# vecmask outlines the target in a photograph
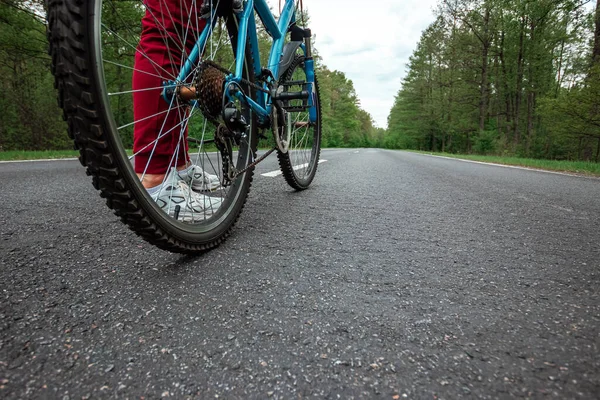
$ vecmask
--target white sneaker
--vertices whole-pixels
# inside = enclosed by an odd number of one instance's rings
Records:
[[[193,222],[202,221],[216,212],[224,200],[220,197],[212,197],[203,195],[191,190],[187,183],[183,181],[175,169],[172,169],[166,178],[159,192],[151,196],[161,209],[170,216],[185,222]]]
[[[192,165],[187,171],[179,171],[179,175],[183,181],[187,183],[194,191],[213,191],[217,189],[222,185],[218,176],[210,174],[203,170],[200,166],[196,165]]]

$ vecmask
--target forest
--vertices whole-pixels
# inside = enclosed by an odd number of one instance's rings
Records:
[[[362,109],[352,81],[343,72],[327,69],[327,61],[318,56],[318,42],[315,46],[323,113],[323,147],[381,147],[455,153],[489,154],[551,159],[600,161],[600,0],[439,0],[432,23],[424,30],[407,66],[407,71],[388,117],[387,129],[375,127],[371,115]],[[1,0],[0,5],[0,74],[3,78],[0,99],[0,150],[52,150],[72,148],[56,98],[47,47],[42,0]],[[259,43],[264,56],[268,47],[267,34],[261,31]],[[130,15],[131,25],[139,28],[139,14],[122,12],[120,16]],[[119,2],[122,7],[131,2]]]
[[[578,0],[443,0],[438,3],[437,18],[423,33],[409,63],[407,73],[388,118],[388,129],[385,140],[386,147],[457,153],[469,153],[503,155],[550,159],[600,161],[600,1]]]
[[[2,78],[0,103],[0,151],[17,150],[49,150],[70,149],[74,147],[66,134],[67,128],[57,104],[57,93],[54,87],[54,80],[51,73],[42,0],[1,0],[0,5],[0,74]],[[362,109],[352,82],[343,72],[329,70],[326,66],[326,61],[317,56],[318,75],[322,104],[322,144],[326,147],[364,147],[375,146],[383,139],[383,129],[376,129],[370,115]],[[139,13],[120,10],[120,19],[130,16],[132,25],[141,30]],[[263,57],[268,51],[267,37],[263,30],[260,35],[260,46]],[[118,7],[124,7],[135,2],[121,2]],[[315,49],[318,55],[318,44]]]

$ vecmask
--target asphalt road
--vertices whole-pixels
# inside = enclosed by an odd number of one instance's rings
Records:
[[[71,161],[0,164],[0,399],[186,398],[265,399],[327,398],[436,399],[477,398],[598,398],[600,391],[600,180],[484,165],[393,151],[361,149],[324,151],[318,176],[310,190],[295,194],[280,177],[257,176],[250,199],[233,236],[221,247],[198,258],[175,255],[153,248],[124,227],[105,206],[78,162]],[[272,157],[258,167],[258,174],[277,169]]]

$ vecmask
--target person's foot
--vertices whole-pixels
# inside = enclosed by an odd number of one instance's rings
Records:
[[[197,193],[190,188],[187,183],[182,180],[177,170],[173,168],[165,179],[164,183],[157,187],[149,189],[149,194],[162,210],[170,216],[185,222],[195,222],[204,220],[218,210],[222,203],[223,199],[219,197],[212,197]]]
[[[180,177],[195,191],[199,192],[206,191],[212,191],[218,189],[221,185],[220,180],[218,176],[210,174],[203,170],[199,165],[193,165],[188,168],[182,171],[178,172]]]

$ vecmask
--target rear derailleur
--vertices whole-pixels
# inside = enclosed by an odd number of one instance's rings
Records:
[[[233,160],[233,148],[236,144],[236,135],[227,128],[224,124],[220,124],[217,128],[215,134],[215,144],[218,150],[221,155],[222,163],[223,175],[221,184],[224,188],[230,186],[237,173],[237,169],[234,167]]]
[[[232,182],[241,172],[236,169],[234,165],[233,154],[233,147],[239,147],[242,141],[247,139],[248,124],[240,108],[233,102],[229,102],[224,106],[222,115],[223,117],[223,123],[218,125],[215,135],[215,144],[221,155],[223,170],[223,174],[222,185],[225,187],[230,186]]]

